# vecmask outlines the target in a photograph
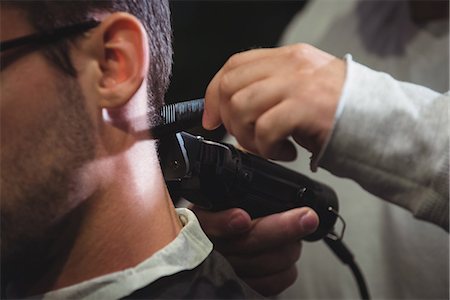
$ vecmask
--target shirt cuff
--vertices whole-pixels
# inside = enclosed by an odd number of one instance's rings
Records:
[[[346,76],[342,92],[336,110],[332,129],[328,135],[322,147],[317,156],[312,156],[310,166],[312,172],[316,172],[320,162],[323,156],[327,149],[339,118],[340,118],[344,109],[346,96],[349,92],[349,85],[353,76],[353,66],[352,68],[353,63],[352,54],[347,54],[343,57],[347,65]]]

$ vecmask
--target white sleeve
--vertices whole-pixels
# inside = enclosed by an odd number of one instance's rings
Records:
[[[415,217],[435,223],[448,231],[449,221],[449,124],[448,120],[450,93],[441,94],[424,87],[396,80],[386,73],[377,72],[354,62],[347,56],[347,77],[336,115],[334,128],[321,152],[311,163],[312,170],[319,166],[338,176],[351,178],[370,193],[410,210]]]

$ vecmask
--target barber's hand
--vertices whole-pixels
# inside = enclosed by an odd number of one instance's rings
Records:
[[[252,50],[233,55],[216,75],[208,86],[205,97],[206,101],[203,125],[206,129],[212,129],[223,123],[227,130],[233,135],[243,147],[266,158],[285,160],[293,160],[296,156],[295,146],[286,139],[292,136],[297,143],[317,155],[332,128],[337,104],[340,97],[345,79],[346,65],[343,61],[305,43],[277,48]]]
[[[216,250],[222,253],[229,261],[238,275],[250,286],[264,296],[277,295],[291,285],[297,279],[297,271],[295,263],[299,259],[301,250],[301,238],[315,231],[319,223],[318,215],[311,209],[306,207],[293,209],[289,211],[251,220],[249,215],[241,209],[235,208],[219,212],[209,212],[194,206],[193,209],[206,233],[213,242]]]

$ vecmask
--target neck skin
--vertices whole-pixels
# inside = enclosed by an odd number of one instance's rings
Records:
[[[26,291],[26,295],[36,295],[68,286],[103,275],[133,267],[143,261],[175,239],[181,229],[181,225],[165,185],[155,149],[156,140],[138,138],[112,126],[111,134],[106,140],[120,140],[120,148],[112,154],[103,153],[82,171],[81,182],[87,182],[93,178],[100,178],[99,183],[95,182],[95,192],[86,200],[72,217],[72,225],[65,228],[56,245],[51,245],[51,249],[58,249],[58,253],[50,254],[50,262],[38,268],[39,271],[25,282],[15,285],[15,290]]]

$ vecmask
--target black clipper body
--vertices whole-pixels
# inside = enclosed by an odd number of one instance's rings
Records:
[[[229,144],[205,140],[201,137],[197,137],[185,132],[180,132],[160,141],[160,159],[165,179],[171,193],[182,197],[206,209],[216,211],[236,207],[244,209],[252,218],[256,218],[288,210],[293,208],[307,206],[312,208],[319,216],[320,221],[319,228],[312,234],[304,239],[311,241],[318,240],[333,232],[334,226],[338,217],[338,201],[335,192],[327,186],[289,169],[249,153],[237,149]]]

